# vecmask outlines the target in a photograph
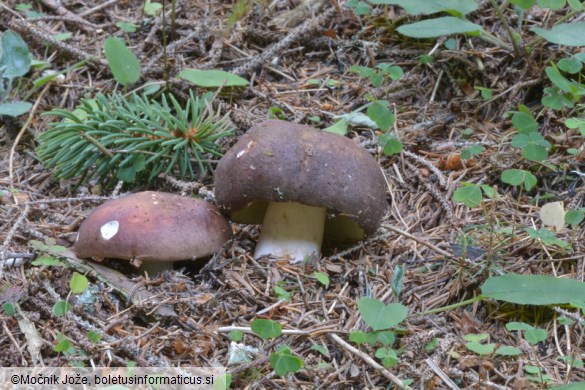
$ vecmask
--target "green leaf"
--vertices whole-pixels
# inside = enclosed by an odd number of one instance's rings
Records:
[[[518,348],[510,346],[501,346],[495,351],[495,355],[504,356],[517,356],[522,354],[522,351]]]
[[[53,307],[53,311],[54,315],[58,316],[63,316],[68,313],[71,309],[71,305],[66,301],[60,300],[55,303]]]
[[[278,376],[284,376],[290,373],[294,373],[299,371],[304,365],[304,361],[300,358],[291,354],[289,350],[284,349],[279,352],[271,354],[269,358],[269,361],[272,367],[275,371]]]
[[[565,106],[571,108],[575,105],[571,98],[573,95],[568,93],[564,94],[556,87],[550,88],[548,87],[543,89],[544,96],[542,97],[541,101],[544,106],[550,108],[554,110],[561,110]]]
[[[277,285],[274,288],[274,290],[279,300],[283,300],[287,302],[290,302],[291,298],[291,293],[285,290],[281,287]]]
[[[580,224],[585,218],[585,210],[570,210],[565,213],[565,222],[569,225],[575,226]]]
[[[367,110],[367,114],[369,118],[373,120],[378,126],[381,130],[386,131],[391,127],[395,120],[395,118],[391,110],[387,108],[387,106],[378,101],[377,101],[368,106]]]
[[[152,2],[148,0],[144,3],[144,8],[143,8],[145,13],[150,16],[156,16],[161,9],[162,8],[162,4],[157,2]]]
[[[513,113],[512,120],[512,124],[520,134],[527,134],[538,131],[538,124],[535,119],[531,114],[522,111],[518,111]]]
[[[566,0],[536,0],[537,4],[542,8],[548,8],[552,10],[558,10],[563,8],[566,4]]]
[[[570,118],[567,118],[564,123],[568,128],[573,129],[579,129],[581,135],[585,137],[585,119],[578,118],[574,117]]]
[[[231,373],[227,373],[224,375],[216,376],[213,385],[213,390],[225,390],[230,388],[232,380],[232,375]],[[124,389],[119,389],[122,390],[127,390],[126,386]],[[109,389],[102,388],[102,390],[107,390]]]
[[[137,28],[136,24],[130,22],[126,22],[120,21],[121,22],[117,22],[115,25],[123,31],[127,33],[132,33],[136,32]]]
[[[564,72],[571,74],[576,74],[582,69],[583,65],[583,64],[580,60],[573,56],[573,57],[568,58],[564,58],[558,61],[557,65],[559,69],[560,69]]]
[[[314,350],[318,352],[327,357],[330,357],[329,351],[328,351],[327,347],[323,345],[314,344],[309,348],[312,350]]]
[[[76,272],[74,272],[69,283],[69,285],[73,294],[78,294],[82,293],[86,291],[89,285],[89,282],[87,278],[83,275]]]
[[[383,153],[388,156],[393,156],[391,155],[399,154],[403,149],[403,145],[399,138],[394,135],[388,134],[383,134],[380,138],[380,143],[383,147]]]
[[[544,161],[548,156],[548,149],[550,149],[551,145],[539,132],[532,132],[527,134],[518,134],[513,137],[511,144],[513,147],[522,148],[524,158],[533,161]]]
[[[392,331],[377,331],[379,332],[375,332],[377,337],[377,341],[383,345],[386,346],[392,345],[395,342],[396,338],[395,333]]]
[[[457,50],[457,46],[458,44],[457,40],[453,38],[450,38],[446,40],[445,41],[443,44],[448,50],[453,50],[453,51]]]
[[[53,34],[52,38],[58,41],[65,41],[71,39],[73,36],[74,35],[70,32],[65,32],[63,33]]]
[[[481,145],[474,145],[467,147],[462,150],[460,155],[463,160],[467,160],[473,157],[473,156],[481,154],[484,150],[484,147]]]
[[[285,120],[286,116],[284,112],[280,107],[279,107],[274,106],[270,107],[267,113],[267,117],[268,119],[272,119]]]
[[[8,116],[15,117],[22,115],[31,110],[32,104],[28,102],[20,101],[15,101],[11,102],[5,103],[0,104],[0,116],[4,115]]]
[[[370,0],[371,4],[382,5],[397,5],[405,9],[406,12],[410,15],[427,15],[442,12],[456,13],[460,15],[465,15],[476,10],[479,6],[475,0]]]
[[[364,321],[374,330],[382,330],[390,328],[402,322],[408,316],[408,310],[404,305],[396,303],[386,305],[381,301],[371,298],[366,297],[360,299],[358,302],[358,309]]]
[[[58,259],[54,257],[47,255],[42,255],[35,259],[32,263],[32,265],[39,266],[64,266],[64,263]]]
[[[569,278],[558,278],[546,275],[527,275],[509,274],[507,275],[488,278],[481,288],[482,294],[486,297],[518,304],[537,305],[567,304],[572,301],[579,300],[585,300],[585,283]]]
[[[493,97],[493,93],[492,89],[483,87],[475,87],[476,90],[480,91],[481,95],[484,100],[489,100]]]
[[[263,339],[269,339],[279,337],[282,333],[282,326],[276,322],[271,320],[263,319],[257,319],[251,322],[251,327],[252,331],[256,334]]]
[[[52,349],[56,352],[61,352],[65,353],[67,352],[71,352],[71,349],[74,348],[73,345],[70,340],[66,338],[63,334],[59,333],[57,336],[58,344],[56,344]]]
[[[534,26],[530,28],[531,30],[548,41],[554,43],[567,46],[585,46],[585,22],[577,22],[575,23],[569,23],[559,24],[548,30]]]
[[[328,287],[330,283],[330,280],[327,274],[315,271],[313,274],[314,277],[322,284],[326,287]]]
[[[8,316],[14,316],[16,312],[16,307],[13,303],[7,302],[6,302],[2,304],[2,307]]]
[[[102,339],[103,335],[97,332],[91,331],[90,330],[87,334],[88,339],[92,342],[95,343],[99,342]]]
[[[537,183],[537,178],[533,174],[529,172],[524,170],[514,169],[508,169],[501,173],[501,179],[504,183],[509,184],[513,186],[517,186],[524,185],[525,191],[530,191]]]
[[[347,120],[341,119],[332,125],[322,130],[324,131],[333,133],[338,134],[344,136],[347,134],[348,124]]]
[[[369,15],[371,11],[371,6],[367,3],[363,1],[359,0],[349,0],[345,5],[345,7],[352,9],[356,16],[358,16]]]
[[[524,322],[508,322],[505,327],[509,331],[524,331],[536,329],[534,327]]]
[[[383,347],[376,350],[375,355],[379,360],[380,358],[384,367],[389,368],[395,366],[398,362],[399,360],[397,354],[395,350],[391,348],[387,348]]]
[[[581,11],[585,9],[585,7],[582,3],[581,0],[566,0],[573,11]]]
[[[468,349],[473,352],[480,355],[488,355],[494,352],[495,347],[496,345],[492,343],[484,344],[482,344],[478,342],[469,342],[465,344]]]
[[[105,53],[110,69],[116,80],[118,82],[124,86],[127,86],[139,80],[140,76],[140,64],[133,52],[129,50],[121,39],[110,37],[105,40],[104,47]]]
[[[388,63],[380,63],[375,67],[379,69],[383,72],[383,73],[388,75],[392,80],[397,80],[401,78],[404,74],[404,73],[401,67],[399,66],[392,65]]]
[[[481,187],[476,185],[468,185],[456,189],[453,195],[453,201],[465,204],[467,207],[472,208],[479,206],[481,203],[483,198],[482,196]]]
[[[482,190],[486,195],[488,198],[493,199],[495,198],[496,194],[496,193],[493,187],[491,186],[482,184],[480,186]]]
[[[563,76],[559,71],[557,67],[553,65],[554,66],[549,66],[544,69],[546,73],[549,78],[553,83],[556,86],[561,90],[565,92],[571,92],[574,88],[573,83]]]
[[[542,341],[546,340],[547,336],[548,336],[547,333],[544,329],[540,329],[536,328],[535,329],[531,329],[524,331],[524,337],[531,345],[535,345]]]
[[[230,87],[241,86],[245,86],[249,85],[249,81],[239,76],[220,70],[206,70],[184,69],[176,76],[198,86],[208,88],[217,88],[223,86]]]
[[[349,333],[349,340],[359,345],[366,343],[368,339],[367,333],[362,331],[354,331]]]
[[[536,0],[511,0],[510,2],[515,5],[525,10],[527,10],[536,4]]]
[[[229,336],[231,341],[238,342],[242,340],[244,336],[244,332],[237,330],[230,332]]]
[[[30,70],[31,64],[31,56],[27,45],[20,35],[12,30],[8,29],[3,33],[0,39],[0,78],[12,79],[18,77],[24,76]]]
[[[534,239],[538,239],[545,245],[555,245],[561,248],[565,248],[570,249],[570,244],[561,240],[556,237],[555,233],[545,228],[539,229],[538,230],[530,228],[525,228],[530,237]]]
[[[435,337],[430,342],[425,345],[425,352],[429,353],[430,354],[434,352],[440,345],[440,341],[439,339]]]
[[[463,336],[463,338],[467,341],[479,343],[480,342],[488,339],[489,338],[489,334],[487,333],[482,333],[480,334],[468,334]]]
[[[397,29],[398,32],[409,37],[416,38],[431,38],[460,33],[478,33],[483,30],[481,26],[464,19],[449,16],[430,19],[402,26]]]

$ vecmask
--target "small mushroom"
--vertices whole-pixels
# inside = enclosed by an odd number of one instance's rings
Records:
[[[110,258],[131,260],[137,266],[144,262],[142,269],[153,273],[165,269],[172,269],[172,262],[206,257],[218,251],[232,235],[231,227],[216,207],[202,200],[161,192],[146,191],[132,194],[109,201],[96,208],[83,223],[79,229],[74,249],[78,257],[85,258],[92,257],[97,259]]]
[[[217,203],[232,220],[240,223],[263,224],[262,231],[255,250],[256,259],[269,254],[281,257],[289,257],[292,262],[302,261],[307,255],[320,254],[324,237],[331,240],[358,241],[376,231],[387,208],[385,179],[378,164],[369,154],[350,139],[331,133],[319,131],[311,127],[283,121],[268,120],[250,129],[224,156],[218,164],[215,174],[215,193]]]

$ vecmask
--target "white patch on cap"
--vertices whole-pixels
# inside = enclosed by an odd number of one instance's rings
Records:
[[[75,242],[77,242],[79,238],[79,231],[76,236]]]
[[[106,223],[100,228],[100,231],[103,239],[108,240],[115,236],[117,234],[119,226],[119,222],[114,220]]]
[[[240,158],[242,156],[246,153],[246,150],[242,150],[236,154],[236,158]]]

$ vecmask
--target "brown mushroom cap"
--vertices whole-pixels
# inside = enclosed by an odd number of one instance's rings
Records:
[[[109,201],[96,208],[80,227],[74,249],[78,257],[133,259],[143,261],[175,261],[208,256],[218,251],[232,235],[231,227],[216,207],[202,200],[161,192],[146,191],[133,194]]]
[[[215,173],[215,194],[218,205],[237,223],[262,224],[268,202],[294,202],[317,207],[326,207],[329,213],[325,228],[325,237],[332,239],[360,239],[376,231],[387,208],[385,180],[378,164],[371,155],[348,138],[331,133],[320,131],[308,126],[277,120],[268,120],[250,129],[220,160]]]

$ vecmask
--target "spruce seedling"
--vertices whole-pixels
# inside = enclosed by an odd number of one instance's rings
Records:
[[[193,179],[199,174],[205,173],[208,162],[206,155],[221,156],[220,147],[216,141],[232,133],[230,122],[211,109],[212,92],[196,98],[192,93],[183,108],[172,94],[163,95],[160,102],[143,95],[132,94],[129,98],[116,93],[108,97],[99,93],[95,99],[83,99],[80,107],[74,112],[61,109],[56,109],[46,114],[62,118],[60,122],[52,123],[49,129],[38,137],[37,153],[46,168],[52,170],[57,180],[78,178],[78,185],[93,180],[111,188],[118,180],[128,183],[144,184],[151,183],[161,173],[176,174],[181,178]]]

